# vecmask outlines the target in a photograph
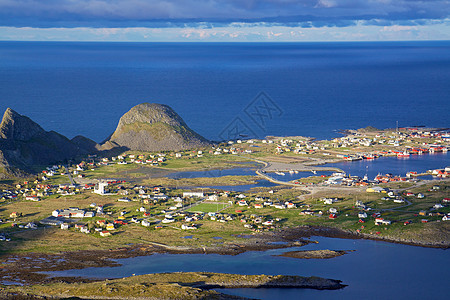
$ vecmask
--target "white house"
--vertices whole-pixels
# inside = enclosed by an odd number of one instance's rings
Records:
[[[105,192],[105,187],[108,186],[108,183],[104,182],[99,182],[95,185],[94,189],[94,193],[101,195],[103,195],[107,192]]]
[[[219,200],[219,196],[217,194],[213,194],[213,195],[208,196],[208,200],[213,201],[217,201]]]
[[[287,208],[296,208],[296,205],[294,203],[286,201],[284,204]]]
[[[141,222],[142,226],[148,227],[152,224],[147,220],[142,220]]]
[[[198,228],[193,225],[191,226],[183,224],[182,224],[181,229],[186,230],[193,230]]]
[[[330,205],[337,201],[337,199],[335,198],[325,198],[323,199],[324,203],[325,204],[326,204]]]
[[[183,192],[183,197],[195,197],[202,198],[204,197],[204,193],[202,192]]]
[[[339,176],[333,176],[335,177],[331,177],[324,183],[331,184],[341,184],[343,179],[343,177]]]
[[[364,212],[360,212],[359,214],[358,212],[358,216],[361,220],[363,218],[367,218],[367,214]]]
[[[275,208],[280,209],[286,209],[286,206],[284,204],[278,203],[274,205]]]
[[[128,198],[124,197],[125,198],[121,198],[116,201],[123,202],[128,202],[132,201]]]

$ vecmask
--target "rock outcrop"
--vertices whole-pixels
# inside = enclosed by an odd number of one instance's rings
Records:
[[[210,145],[210,142],[190,129],[182,119],[167,105],[145,103],[135,106],[122,117],[114,133],[101,145],[83,136],[77,136],[70,140],[64,136],[54,131],[46,131],[39,125],[27,117],[20,114],[9,108],[5,112],[0,125],[0,178],[11,176],[23,176],[25,172],[32,173],[39,170],[48,165],[74,159],[81,155],[103,152],[107,155],[123,152],[127,150],[156,151],[174,151],[204,147]]]
[[[89,153],[92,149],[92,143],[96,143],[85,138],[77,138],[84,141],[77,143],[73,142],[64,136],[54,131],[46,131],[39,125],[27,117],[20,114],[9,108],[5,112],[0,127],[0,171],[3,175],[7,174],[12,175],[19,175],[24,173],[20,171],[32,172],[40,167],[74,158],[79,155]]]
[[[102,150],[108,150],[117,147],[122,147],[130,150],[151,151],[175,151],[198,148],[208,146],[210,142],[189,128],[179,115],[167,105],[144,103],[136,106],[122,116],[115,131],[102,145]]]

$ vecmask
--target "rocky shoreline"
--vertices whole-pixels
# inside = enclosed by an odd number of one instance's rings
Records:
[[[92,267],[112,267],[120,265],[116,259],[150,255],[157,253],[184,254],[207,254],[236,255],[248,251],[261,251],[303,246],[315,242],[303,239],[318,236],[351,239],[368,239],[405,244],[417,246],[448,249],[449,244],[430,244],[407,240],[397,240],[358,234],[334,228],[306,226],[287,228],[273,232],[255,235],[244,238],[237,238],[233,242],[214,247],[203,247],[197,248],[172,246],[156,243],[137,244],[117,249],[61,252],[56,254],[33,253],[4,255],[0,260],[1,265],[0,272],[3,282],[14,282],[26,285],[30,284],[60,282],[88,282],[93,280],[79,277],[56,277],[46,276],[43,272],[59,271]]]
[[[346,287],[340,280],[312,277],[281,275],[244,275],[206,272],[176,272],[172,273],[162,273],[134,276],[117,279],[83,283],[75,283],[57,282],[45,285],[40,285],[17,287],[9,287],[0,291],[0,297],[5,296],[18,299],[65,299],[75,297],[79,299],[195,299],[246,299],[238,296],[231,296],[216,291],[213,289],[256,288],[302,288],[324,290],[334,290]],[[18,298],[10,296],[18,296]]]

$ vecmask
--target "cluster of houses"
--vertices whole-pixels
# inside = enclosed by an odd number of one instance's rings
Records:
[[[157,166],[166,161],[166,154],[162,153],[157,153],[159,154],[152,154],[148,155],[140,154],[139,155],[133,154],[125,154],[119,155],[116,157],[114,156],[110,158],[112,159],[106,158],[102,158],[101,162],[99,163],[102,165],[108,165],[109,163],[110,162],[118,164],[126,164],[130,163],[139,164],[144,164],[142,165],[148,164],[153,166]]]
[[[281,219],[277,218],[273,219],[269,217],[265,216],[259,216],[255,214],[251,214],[249,217],[245,216],[241,217],[240,222],[244,223],[244,227],[253,231],[258,232],[275,229],[277,227],[277,223],[281,221]]]
[[[90,218],[94,217],[95,213],[93,212],[82,210],[76,207],[71,207],[68,209],[55,210],[51,213],[53,217],[64,218]]]
[[[316,151],[329,149],[329,146],[312,140],[313,139],[307,139],[303,140],[295,141],[291,139],[282,139],[276,144],[275,153],[280,154],[286,152],[292,152],[298,154],[314,154]]]
[[[17,198],[19,194],[19,191],[15,190],[15,191],[7,189],[5,189],[0,192],[0,199],[3,200],[12,200]]]
[[[285,209],[296,208],[296,206],[293,202],[289,201],[281,202],[275,202],[275,204],[272,200],[268,199],[264,199],[266,200],[259,200],[261,201],[265,201],[261,203],[253,203],[254,208],[260,209],[266,207],[273,207],[279,209]],[[251,205],[245,200],[239,200],[236,205],[248,207]]]
[[[441,169],[428,170],[427,173],[431,174],[431,175],[443,178],[447,178],[450,177],[450,167],[445,167],[447,168]]]
[[[330,155],[334,152],[336,157],[349,161],[368,159],[375,159],[381,156],[394,156],[403,157],[412,154],[417,154],[441,152],[448,152],[449,146],[443,144],[448,142],[448,133],[436,132],[408,131],[403,130],[398,132],[384,132],[373,135],[369,135],[356,131],[351,131],[350,135],[334,139],[330,141],[317,141],[313,139],[302,139],[298,140],[284,139],[280,140],[276,145],[275,152],[279,154],[286,152],[292,152],[298,154],[313,154],[319,152],[323,155]],[[340,152],[340,148],[344,148],[345,152],[347,148],[358,147],[369,147],[375,145],[383,145],[395,147],[404,146],[404,150],[392,149],[385,151],[373,151],[369,153],[365,153],[349,154]],[[435,138],[435,144],[427,144],[417,147],[409,147],[405,145],[418,138]]]

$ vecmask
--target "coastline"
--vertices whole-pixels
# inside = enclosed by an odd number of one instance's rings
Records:
[[[426,243],[419,241],[381,237],[364,234],[356,234],[352,232],[331,227],[309,226],[302,226],[293,228],[287,228],[272,232],[249,236],[248,238],[241,238],[234,243],[230,243],[219,247],[199,247],[173,246],[150,242],[114,249],[102,250],[68,251],[55,254],[33,253],[25,253],[4,255],[1,259],[4,263],[0,270],[0,274],[5,281],[18,283],[22,285],[43,284],[58,282],[88,282],[100,280],[81,277],[52,277],[45,273],[49,272],[96,267],[113,267],[121,265],[115,260],[120,259],[152,255],[157,253],[178,254],[204,254],[237,255],[249,251],[264,251],[272,249],[287,249],[293,247],[299,247],[316,242],[312,240],[305,240],[305,238],[312,238],[316,236],[346,239],[366,239],[413,246],[446,249],[450,248],[450,244]]]

